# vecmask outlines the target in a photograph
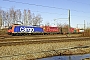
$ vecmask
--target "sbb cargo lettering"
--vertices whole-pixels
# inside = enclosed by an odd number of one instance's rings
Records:
[[[22,32],[31,32],[29,33],[34,32],[34,28],[29,28],[21,27],[20,30]]]

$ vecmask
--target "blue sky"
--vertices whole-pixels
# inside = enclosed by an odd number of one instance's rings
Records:
[[[90,24],[90,0],[11,0],[9,1],[13,1],[27,3],[29,4],[24,4],[20,3],[10,2],[2,0],[0,0],[0,7],[4,7],[2,9],[7,11],[9,9],[7,8],[15,7],[15,9],[19,9],[23,10],[26,9],[30,9],[32,13],[36,14],[34,15],[40,14],[43,19],[42,25],[43,24],[50,23],[52,25],[59,23],[64,24],[64,23],[68,24],[68,19],[58,19],[61,18],[68,18],[68,10],[70,9],[71,22],[71,26],[73,27],[77,27],[77,23],[79,28],[83,27],[84,19],[86,24],[86,27],[89,26],[90,26],[89,22]],[[37,4],[35,5],[28,5],[30,4]],[[41,7],[43,6],[50,6],[48,7]],[[41,6],[35,6],[37,5],[43,5]],[[55,8],[49,8],[51,7],[57,7]],[[56,19],[55,21],[53,20]]]

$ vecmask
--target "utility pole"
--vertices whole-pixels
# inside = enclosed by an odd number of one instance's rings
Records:
[[[70,9],[69,11],[69,18],[68,16],[69,24],[68,29],[69,35],[70,37]]]
[[[78,25],[77,23],[77,27],[78,29]]]

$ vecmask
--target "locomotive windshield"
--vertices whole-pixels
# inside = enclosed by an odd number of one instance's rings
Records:
[[[12,27],[12,26],[9,26],[8,30],[13,28]]]

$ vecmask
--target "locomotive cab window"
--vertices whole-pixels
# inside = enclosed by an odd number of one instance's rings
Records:
[[[12,27],[12,26],[9,26],[8,30],[13,28]]]

